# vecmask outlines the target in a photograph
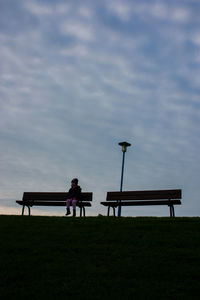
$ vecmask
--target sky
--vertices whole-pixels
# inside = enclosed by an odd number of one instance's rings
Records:
[[[68,0],[0,0],[0,201],[0,214],[21,214],[21,207],[14,202],[22,197],[24,192],[68,191],[72,177],[77,177],[84,192],[93,192],[93,203],[91,208],[86,209],[86,215],[93,216],[107,213],[106,208],[99,203],[105,200],[107,191],[118,191],[120,187],[122,156],[121,148],[117,143],[126,141],[132,144],[126,151],[123,190],[182,189],[182,205],[175,207],[176,216],[200,216],[199,178],[200,170],[200,131],[200,0],[194,0]],[[169,208],[164,206],[122,208],[122,216],[169,216]],[[64,207],[33,207],[32,215],[65,215]]]

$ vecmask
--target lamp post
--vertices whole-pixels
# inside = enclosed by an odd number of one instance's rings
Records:
[[[126,142],[121,142],[119,143],[118,143],[122,148],[123,155],[122,160],[122,164],[121,177],[120,192],[122,191],[123,183],[124,167],[125,158],[125,154],[127,147],[131,146],[131,144]],[[119,205],[118,208],[118,217],[121,217],[121,205]]]

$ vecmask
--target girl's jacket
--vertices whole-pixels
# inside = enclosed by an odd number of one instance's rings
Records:
[[[76,200],[80,200],[81,192],[81,187],[78,185],[73,188],[70,188],[68,192],[68,198],[72,198],[71,199],[75,198]]]

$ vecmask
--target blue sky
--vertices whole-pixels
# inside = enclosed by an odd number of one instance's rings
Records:
[[[58,0],[39,1],[31,0],[0,0],[0,129],[0,214],[20,214],[20,208],[15,203],[15,199],[21,199],[24,191],[68,191],[72,177],[78,177],[83,191],[92,191],[94,195],[93,207],[86,212],[90,215],[106,214],[106,209],[99,204],[105,199],[107,191],[119,190],[122,154],[118,142],[127,141],[132,144],[126,154],[124,181],[124,190],[137,190],[181,188],[183,192],[182,205],[176,207],[176,216],[200,216],[199,187],[200,160],[199,156],[200,140],[199,126],[200,120],[200,2],[196,0],[131,0],[64,1]],[[123,216],[140,216],[144,215],[169,216],[168,207],[135,207],[121,210]],[[33,208],[33,214],[63,215],[64,208]]]

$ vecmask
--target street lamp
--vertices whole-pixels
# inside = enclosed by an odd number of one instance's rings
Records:
[[[123,183],[124,166],[125,158],[125,153],[127,149],[127,147],[131,146],[131,144],[126,142],[122,142],[118,143],[122,148],[123,155],[122,160],[122,164],[121,177],[120,192],[122,191]],[[121,215],[121,205],[119,205],[118,208],[118,217],[122,216]],[[120,202],[121,204],[121,201]]]

